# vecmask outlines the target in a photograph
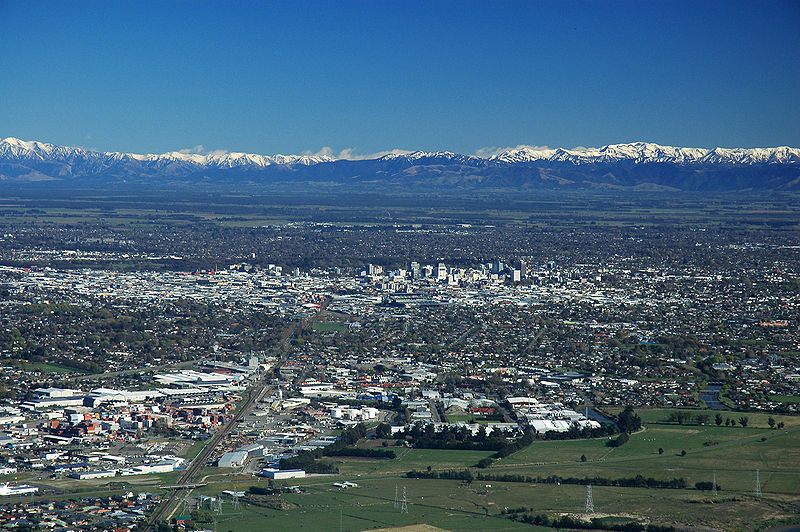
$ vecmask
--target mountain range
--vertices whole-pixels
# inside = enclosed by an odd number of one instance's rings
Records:
[[[800,149],[791,147],[715,149],[673,147],[641,142],[582,149],[546,149],[524,146],[499,150],[489,156],[462,155],[450,152],[394,151],[381,156],[355,160],[322,155],[264,155],[226,152],[203,154],[176,152],[145,155],[95,151],[9,137],[0,141],[0,186],[88,186],[93,188],[184,186],[214,188],[276,187],[299,190],[310,186],[365,190],[436,190],[459,189],[526,190],[570,188],[697,191],[800,190]]]

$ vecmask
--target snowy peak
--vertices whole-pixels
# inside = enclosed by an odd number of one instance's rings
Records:
[[[800,163],[800,149],[783,146],[774,148],[757,148],[749,149],[735,148],[731,149],[721,148],[716,148],[708,152],[703,158],[703,162],[717,164],[752,164],[756,163],[769,164],[793,164]]]
[[[67,153],[74,148],[66,148],[50,144],[37,141],[24,141],[14,137],[8,137],[0,141],[0,156],[9,157],[30,158],[42,160],[51,156]],[[75,149],[82,152],[85,150],[77,149]]]
[[[353,151],[345,149],[339,159],[330,155],[330,148],[317,155],[264,155],[235,152],[202,152],[176,151],[160,154],[138,154],[95,151],[9,137],[0,141],[0,185],[24,182],[74,181],[102,188],[106,184],[123,184],[154,186],[167,183],[220,188],[245,184],[256,187],[266,185],[305,188],[308,184],[345,187],[439,187],[445,189],[471,187],[513,190],[562,187],[661,190],[800,190],[800,149],[785,146],[773,148],[691,148],[666,146],[643,142],[613,144],[597,148],[553,148],[521,145],[499,150],[488,156],[465,155],[446,151],[413,151],[395,150],[367,157],[348,157]]]
[[[627,161],[641,164],[646,163],[662,163],[685,164],[701,163],[726,164],[788,163],[797,162],[800,155],[800,149],[787,147],[771,148],[732,149],[720,148],[709,150],[702,148],[680,148],[672,146],[664,146],[647,142],[633,142],[626,144],[610,144],[601,148],[549,149],[540,149],[524,146],[509,148],[489,158],[493,161],[511,163],[522,163],[539,161],[560,162],[569,162],[575,164],[591,164]]]
[[[704,155],[706,150],[699,148],[686,148],[674,147],[642,142],[609,145],[598,150],[599,154],[590,153],[590,156],[598,156],[602,161],[623,160],[632,160],[636,162],[662,162],[685,163],[696,161]]]
[[[379,160],[387,161],[398,160],[402,160],[414,163],[456,163],[469,164],[483,161],[481,157],[459,154],[447,151],[428,152],[419,150],[410,152],[404,152],[400,150],[393,150],[393,151],[379,158]]]
[[[412,163],[445,163],[510,165],[540,162],[567,163],[578,165],[608,163],[627,161],[632,163],[715,164],[743,165],[758,164],[800,164],[800,149],[785,146],[773,148],[721,148],[709,149],[665,146],[644,142],[606,145],[600,148],[551,149],[522,145],[501,150],[493,155],[486,157],[459,154],[447,151],[428,152],[395,150],[375,159],[385,161],[403,160]],[[37,141],[23,141],[13,136],[0,140],[0,157],[7,159],[30,160],[44,160],[51,159],[69,160],[90,158],[109,161],[136,161],[159,167],[174,164],[223,169],[250,167],[261,168],[277,165],[284,166],[308,166],[341,160],[328,155],[264,155],[235,152],[214,152],[206,154],[179,152],[175,151],[162,154],[140,154],[92,151],[81,148],[64,147]]]
[[[30,160],[71,160],[76,157],[85,158],[89,157],[99,161],[135,161],[158,167],[162,167],[173,164],[215,168],[260,167],[275,165],[302,165],[307,166],[324,162],[330,162],[337,159],[324,155],[282,155],[278,154],[271,156],[233,152],[203,154],[180,152],[169,152],[162,154],[141,154],[110,152],[96,152],[80,148],[66,147],[35,141],[23,141],[14,137],[8,137],[0,141],[0,157],[7,159]]]
[[[552,149],[541,149],[534,147],[521,145],[514,148],[508,148],[488,158],[490,161],[508,163],[521,163],[542,160],[548,160],[554,156],[558,150]]]
[[[490,161],[516,164],[542,161],[551,162],[569,162],[577,165],[620,162],[627,161],[640,164],[653,163],[694,164],[698,163],[721,164],[788,164],[800,162],[800,149],[787,147],[745,149],[741,148],[729,149],[723,148],[709,149],[665,146],[643,142],[607,145],[601,148],[551,149],[542,149],[526,146],[520,146],[503,150],[489,158]]]

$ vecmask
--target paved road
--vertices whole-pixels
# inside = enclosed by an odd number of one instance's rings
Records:
[[[434,400],[428,400],[428,405],[431,412],[433,422],[437,423],[442,421],[438,409]]]

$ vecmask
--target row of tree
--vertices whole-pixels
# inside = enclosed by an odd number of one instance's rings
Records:
[[[633,477],[628,477],[613,479],[598,476],[592,477],[564,477],[556,475],[552,475],[545,477],[539,476],[535,477],[518,474],[495,474],[478,472],[473,474],[470,470],[458,470],[437,471],[433,470],[421,471],[413,470],[406,473],[406,477],[410,478],[433,479],[460,480],[470,482],[474,480],[483,481],[506,482],[540,484],[565,484],[644,488],[661,489],[685,489],[689,486],[684,478],[676,478],[663,480],[637,475]]]
[[[673,532],[677,529],[671,526],[652,524],[643,524],[637,521],[632,521],[625,523],[618,523],[610,522],[601,518],[593,518],[585,520],[567,515],[551,518],[545,514],[511,513],[508,518],[526,523],[537,526],[550,527],[557,529],[601,530],[625,532]]]

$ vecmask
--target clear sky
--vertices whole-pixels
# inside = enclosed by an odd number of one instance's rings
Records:
[[[0,135],[111,151],[160,152],[196,147],[268,154],[315,152],[325,146],[364,154],[395,148],[474,152],[486,148],[523,144],[556,147],[594,146],[642,140],[672,145],[706,147],[800,146],[800,1],[691,1],[489,2],[410,1],[238,2],[58,1],[0,0]]]

